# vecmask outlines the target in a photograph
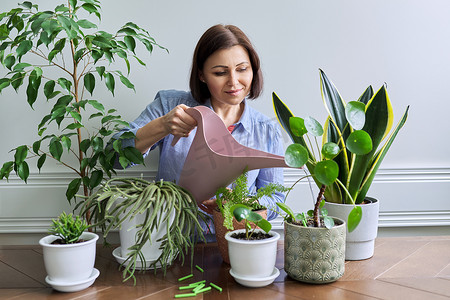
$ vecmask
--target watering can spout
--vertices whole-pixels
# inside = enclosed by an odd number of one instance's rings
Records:
[[[237,142],[232,136],[219,116],[209,108],[205,106],[195,106],[185,111],[197,121],[198,127],[181,173],[178,184],[188,190],[194,197],[198,204],[211,198],[215,193],[218,188],[227,186],[235,180],[245,169],[250,170],[275,167],[288,167],[285,162],[283,156],[276,155],[244,146]],[[172,143],[173,146],[178,142],[179,138],[175,137]],[[202,152],[197,150],[202,148]]]

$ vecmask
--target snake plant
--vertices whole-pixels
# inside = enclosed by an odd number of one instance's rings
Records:
[[[137,225],[136,244],[130,249],[129,256],[121,265],[125,267],[123,273],[124,281],[134,276],[137,260],[139,259],[145,264],[141,251],[144,245],[148,241],[152,242],[150,235],[154,230],[158,230],[163,223],[167,225],[167,233],[158,241],[162,241],[160,248],[163,253],[152,263],[152,267],[160,264],[165,274],[167,268],[179,254],[184,264],[185,255],[190,251],[192,261],[196,239],[206,241],[199,219],[205,220],[206,216],[199,211],[196,202],[188,191],[172,182],[162,180],[155,182],[151,182],[138,178],[113,178],[103,183],[99,190],[84,201],[82,211],[91,211],[91,221],[93,225],[101,229],[106,239],[111,230],[120,228],[124,220],[131,220],[139,214],[145,214],[145,223]],[[173,215],[175,220],[168,221]]]
[[[294,143],[287,148],[285,159],[288,166],[299,167],[305,165],[323,194],[325,200],[329,202],[349,204],[359,204],[363,202],[379,167],[398,133],[405,123],[408,115],[409,105],[396,127],[391,131],[393,123],[393,109],[384,84],[375,94],[371,85],[367,88],[357,101],[344,102],[335,86],[322,70],[319,70],[322,99],[328,114],[323,127],[314,119],[310,117],[303,119],[294,116],[291,111],[277,95],[273,92],[273,103],[277,118]],[[349,217],[348,224],[349,231],[354,230],[361,219],[361,209],[355,206]],[[322,135],[322,147],[318,155],[308,134],[313,135],[315,139]]]

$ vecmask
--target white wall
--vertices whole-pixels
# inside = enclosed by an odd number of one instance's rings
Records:
[[[143,55],[148,64],[146,69],[134,62],[130,79],[136,85],[136,94],[125,88],[117,90],[115,99],[106,91],[100,91],[94,96],[109,102],[128,120],[135,118],[160,89],[187,89],[192,53],[198,39],[205,30],[216,23],[235,24],[242,28],[252,40],[261,57],[265,81],[264,95],[251,105],[274,118],[270,92],[275,91],[291,108],[295,114],[304,116],[311,115],[321,120],[326,115],[320,97],[318,68],[322,68],[333,81],[346,101],[355,100],[370,83],[377,89],[386,81],[397,122],[407,105],[411,105],[409,119],[397,138],[383,164],[369,194],[381,200],[380,227],[410,229],[409,235],[419,227],[449,233],[450,217],[450,185],[449,130],[446,123],[450,104],[448,91],[450,62],[450,2],[443,0],[424,1],[414,0],[372,0],[368,1],[346,0],[311,1],[287,0],[231,0],[224,2],[205,0],[126,1],[110,0],[103,2],[101,29],[112,32],[128,21],[132,21],[149,30],[158,42],[169,49],[169,54],[158,49],[150,56]],[[64,195],[65,186],[74,176],[56,164],[44,168],[40,176],[34,167],[27,186],[14,178],[9,182],[0,181],[0,232],[5,237],[11,234],[28,234],[32,232],[45,232],[49,219],[69,208]],[[41,98],[34,112],[27,106],[23,88],[19,95],[9,89],[0,94],[0,139],[0,163],[11,159],[10,148],[37,140],[36,127],[47,108]],[[287,202],[299,209],[309,209],[311,200],[306,183],[298,186]],[[127,171],[133,176],[145,171],[146,176],[154,176],[155,156],[148,160],[149,169],[137,168]],[[299,175],[298,171],[286,170],[286,184],[292,184]],[[0,11],[7,11],[16,4],[16,0],[0,1]],[[56,1],[35,1],[44,8],[52,8]],[[6,237],[0,243],[8,243]]]

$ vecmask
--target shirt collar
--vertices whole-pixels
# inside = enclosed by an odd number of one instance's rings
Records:
[[[243,100],[244,104],[244,110],[239,121],[234,124],[232,124],[239,128],[239,125],[243,125],[242,126],[246,131],[250,133],[252,124],[251,121],[251,110],[247,102],[247,98]],[[207,99],[204,104],[206,106],[213,110],[210,99]]]

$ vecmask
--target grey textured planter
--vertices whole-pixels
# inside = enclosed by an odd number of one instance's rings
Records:
[[[372,257],[374,253],[375,239],[377,237],[379,213],[379,201],[373,198],[367,197],[364,199],[370,203],[357,205],[362,207],[362,218],[360,223],[355,230],[349,233],[347,230],[346,241],[346,260],[364,260]],[[353,208],[353,204],[339,204],[326,202],[324,208],[327,209],[329,215],[335,217],[345,220],[347,220],[350,212]]]
[[[311,227],[305,227],[291,224],[287,222],[284,223],[285,237],[284,244],[285,262],[284,267],[287,274],[292,278],[299,281],[318,284],[333,282],[343,276],[345,268],[345,248],[346,226],[344,221],[338,218],[334,218],[336,224],[332,229]]]

